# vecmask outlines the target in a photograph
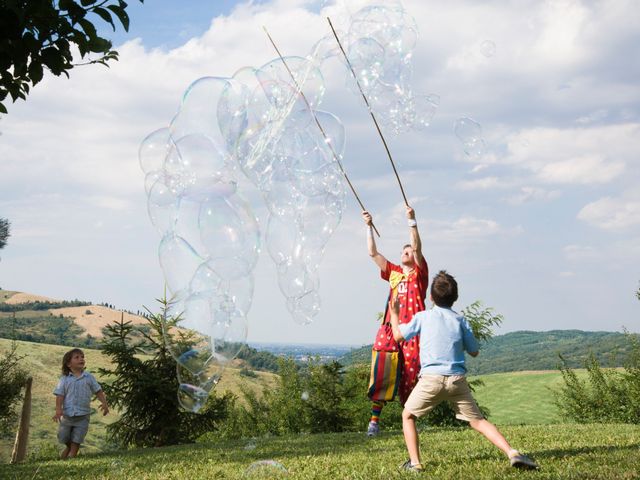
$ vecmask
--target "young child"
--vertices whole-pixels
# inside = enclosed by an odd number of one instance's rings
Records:
[[[394,338],[398,341],[407,340],[420,334],[420,355],[421,369],[418,383],[405,403],[402,416],[404,436],[410,459],[400,468],[415,471],[424,471],[420,458],[416,418],[423,416],[444,400],[449,400],[455,410],[457,418],[468,422],[472,428],[481,433],[492,443],[508,456],[511,466],[519,468],[537,469],[538,465],[533,460],[513,449],[497,428],[483,417],[473,397],[466,380],[465,351],[475,358],[479,352],[478,344],[467,321],[451,309],[458,296],[457,283],[453,277],[444,271],[440,271],[433,279],[430,296],[434,305],[433,309],[416,313],[409,323],[400,324],[398,317],[399,308],[395,299],[390,300],[391,322]]]
[[[75,457],[88,431],[90,412],[90,404],[93,393],[100,401],[103,415],[107,414],[109,410],[105,395],[94,376],[85,371],[85,360],[83,351],[76,348],[65,353],[62,362],[62,376],[53,393],[56,397],[56,410],[52,420],[59,422],[58,435],[59,442],[67,446],[60,455],[62,459]]]

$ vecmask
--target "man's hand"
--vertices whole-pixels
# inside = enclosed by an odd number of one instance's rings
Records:
[[[63,412],[60,410],[56,410],[55,415],[51,418],[58,424],[63,416]]]
[[[371,226],[372,224],[372,217],[368,211],[363,211],[362,214],[362,216],[365,222],[368,226]]]
[[[396,297],[391,296],[389,303],[390,320],[393,336],[396,341],[403,341],[404,339],[399,329],[399,311],[400,307]]]
[[[407,205],[406,208],[406,214],[408,219],[416,220],[415,219],[415,212],[413,208]]]
[[[102,402],[104,403],[101,403],[100,408],[103,414],[103,416],[106,416],[109,412],[109,408],[107,403],[106,402]]]

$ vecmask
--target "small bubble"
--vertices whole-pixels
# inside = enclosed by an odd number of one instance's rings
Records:
[[[288,473],[287,469],[280,463],[274,460],[263,460],[252,463],[246,470],[244,476],[248,478],[266,478],[270,479],[275,478],[281,478],[289,474]]]
[[[496,46],[494,42],[489,40],[486,40],[481,43],[480,48],[481,54],[488,58],[491,57],[495,54],[496,50]]]
[[[309,399],[309,393],[307,391],[303,391],[301,395],[301,399],[304,401],[308,401]]]

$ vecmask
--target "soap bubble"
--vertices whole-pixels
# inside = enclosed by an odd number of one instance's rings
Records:
[[[480,48],[481,54],[488,58],[493,56],[495,54],[496,50],[496,46],[494,42],[490,40],[485,40],[481,43]]]
[[[483,152],[485,147],[485,143],[482,137],[482,128],[480,124],[473,120],[465,117],[457,119],[454,126],[454,132],[456,136],[462,144],[464,150],[467,156],[474,157],[481,155]]]
[[[262,460],[260,461],[254,462],[249,466],[245,472],[245,477],[250,478],[280,478],[288,475],[287,469],[280,463],[274,460]]]
[[[181,407],[187,411],[196,413],[202,409],[206,403],[209,395],[209,392],[197,386],[186,384],[180,384],[178,390],[178,400]]]

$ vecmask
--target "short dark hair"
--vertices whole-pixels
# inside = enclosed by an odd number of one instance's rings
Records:
[[[74,354],[78,353],[84,355],[84,353],[81,349],[77,348],[75,348],[65,353],[62,360],[62,374],[65,376],[69,375],[71,372],[67,364],[70,362]]]
[[[408,247],[412,248],[412,245],[410,244],[406,244],[402,247],[402,251],[403,250]]]
[[[442,270],[434,277],[431,288],[431,296],[435,304],[440,307],[449,308],[453,305],[458,298],[458,286],[455,278],[444,270]]]

